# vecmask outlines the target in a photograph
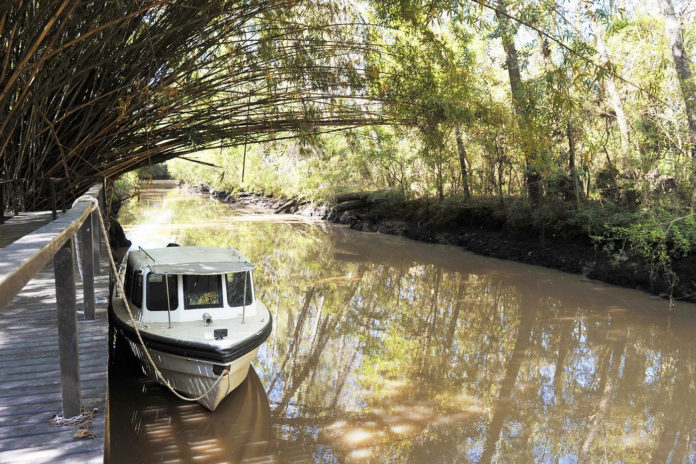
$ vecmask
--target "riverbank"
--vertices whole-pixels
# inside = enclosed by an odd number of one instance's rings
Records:
[[[547,267],[571,273],[581,274],[591,279],[629,288],[639,289],[664,298],[696,302],[696,256],[692,255],[674,262],[672,269],[674,274],[668,276],[651,271],[648,265],[638,256],[626,253],[619,259],[611,256],[595,244],[590,236],[579,227],[567,226],[560,230],[526,225],[511,226],[489,205],[436,207],[424,200],[406,201],[360,193],[340,195],[332,205],[322,205],[298,199],[284,199],[244,192],[235,194],[229,192],[215,191],[205,186],[189,186],[189,189],[210,195],[223,203],[264,208],[278,214],[296,214],[346,225],[356,230],[403,236],[423,242],[455,245],[481,255]]]

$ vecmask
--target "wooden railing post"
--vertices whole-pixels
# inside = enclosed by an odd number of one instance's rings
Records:
[[[17,204],[18,212],[26,211],[24,197],[25,192],[24,183],[24,179],[17,179],[16,182],[17,200]]]
[[[101,210],[102,217],[104,221],[105,227],[108,233],[110,226],[109,209],[109,205],[107,199],[107,185],[106,176],[102,180],[102,189],[100,194]],[[108,236],[103,238],[105,243],[108,243]]]
[[[105,216],[107,215],[106,194],[107,190],[106,177],[102,177],[102,187],[100,197],[102,214]]]
[[[49,186],[51,202],[52,210],[52,219],[55,220],[57,219],[57,213],[56,190],[55,181],[52,177],[50,180],[49,178]]]
[[[92,249],[93,263],[95,274],[100,274],[100,261],[101,249],[100,230],[99,217],[100,211],[95,209],[91,214],[92,232]]]
[[[58,334],[63,414],[64,419],[80,415],[81,407],[80,380],[76,306],[75,285],[73,271],[73,261],[72,240],[68,239],[54,256],[54,268],[57,306]]]
[[[83,291],[83,306],[84,316],[86,320],[90,320],[94,319],[95,311],[94,274],[93,243],[93,236],[92,232],[93,226],[90,215],[81,226],[78,233],[78,238],[80,254],[80,262],[82,271]]]
[[[0,222],[4,221],[5,208],[4,193],[4,183],[0,182]]]
[[[62,193],[61,198],[62,209],[63,213],[66,213],[67,211],[66,188],[67,180],[68,179],[64,178],[61,181],[61,189]]]
[[[19,192],[18,181],[12,183],[13,187],[13,195],[12,193],[13,207],[15,216],[18,216],[20,211],[18,210],[20,209],[19,202]]]

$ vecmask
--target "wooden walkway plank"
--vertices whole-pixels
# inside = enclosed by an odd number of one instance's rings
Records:
[[[0,247],[4,247],[25,235],[52,221],[52,211],[40,211],[38,212],[23,212],[16,216],[5,217],[4,222],[0,223]]]
[[[108,327],[107,314],[108,280],[106,259],[102,257],[100,263],[100,273],[95,280],[95,319],[86,321],[83,313],[82,290],[79,273],[75,273],[77,292],[77,317],[82,407],[91,410],[96,409],[95,417],[88,428],[97,438],[74,439],[79,426],[58,427],[49,422],[50,417],[62,410],[58,348],[58,330],[53,262],[49,262],[0,313],[0,463],[104,463],[105,423],[108,359]]]
[[[14,397],[16,402],[15,404],[22,403],[16,390],[19,388],[14,388],[8,388],[0,390],[0,398]],[[54,389],[53,385],[47,385],[45,384],[40,386],[34,387],[32,391],[36,394],[47,395],[51,394]],[[83,389],[96,388],[96,385],[101,384],[101,379],[98,377],[94,379],[87,379],[82,382]],[[14,411],[13,407],[4,408],[0,407],[0,416],[8,413]]]
[[[19,395],[16,391],[14,394],[14,400],[11,408],[0,411],[0,428],[12,422],[14,417],[25,415],[32,412],[51,412],[51,416],[55,413],[54,409],[56,402],[60,401],[60,394],[55,391],[55,386],[50,386],[50,391],[35,393],[31,396]],[[93,384],[87,384],[83,383],[83,394],[96,395],[102,393],[102,384],[101,379],[94,379]]]

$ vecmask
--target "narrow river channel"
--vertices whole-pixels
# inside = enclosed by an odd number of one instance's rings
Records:
[[[481,257],[450,246],[424,244],[398,237],[360,232],[320,222],[240,210],[163,182],[154,184],[122,208],[119,218],[134,247],[157,247],[172,243],[238,248],[258,267],[254,277],[258,295],[274,315],[274,331],[261,349],[247,380],[212,413],[195,404],[184,403],[144,376],[123,351],[117,351],[110,370],[111,463],[293,463],[297,462],[452,463],[694,462],[696,458],[696,305],[678,304],[670,314],[666,302],[640,292],[618,288],[547,269]]]

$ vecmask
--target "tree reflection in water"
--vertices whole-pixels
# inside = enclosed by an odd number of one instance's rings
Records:
[[[189,403],[175,400],[168,391],[145,376],[138,368],[138,361],[130,354],[128,346],[117,343],[118,348],[113,353],[110,366],[110,423],[111,443],[109,457],[110,463],[143,463],[164,462],[171,463],[272,462],[274,452],[268,400],[263,387],[255,371],[252,367],[247,378],[220,406],[216,414],[211,414],[196,403]]]
[[[275,329],[253,364],[269,399],[270,449],[275,462],[298,461],[331,462],[692,462],[696,454],[696,375],[695,306],[683,304],[668,316],[665,303],[638,292],[606,286],[549,270],[474,256],[452,247],[425,244],[277,216],[248,215],[208,199],[173,189],[144,195],[141,202],[127,205],[120,216],[134,246],[160,246],[174,240],[183,245],[235,246],[258,266],[254,281],[260,297],[275,316]],[[225,414],[215,413],[212,422],[227,420]],[[222,446],[240,447],[238,440]],[[112,436],[113,448],[122,437]]]

